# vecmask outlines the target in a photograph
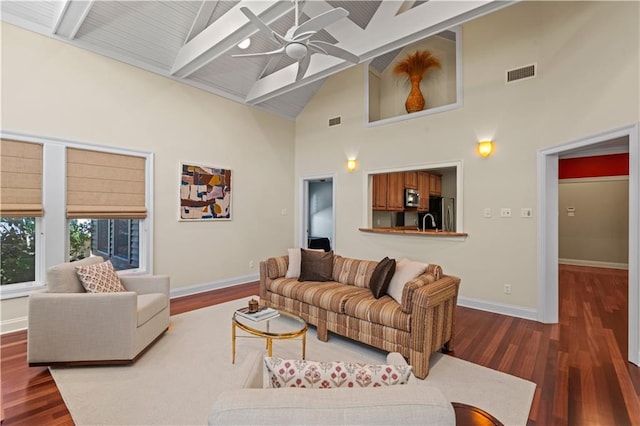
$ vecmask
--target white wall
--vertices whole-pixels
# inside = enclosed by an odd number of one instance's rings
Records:
[[[537,307],[536,220],[518,217],[521,207],[536,207],[536,150],[634,123],[640,119],[639,90],[639,3],[633,2],[522,2],[463,25],[462,31],[464,104],[461,109],[372,128],[364,128],[364,66],[352,68],[330,78],[298,117],[296,124],[296,176],[335,173],[337,189],[336,206],[336,243],[342,255],[373,259],[404,256],[442,265],[446,273],[462,276],[461,297],[468,303],[479,301],[493,305],[499,310],[507,305],[523,316],[534,318]],[[366,200],[363,176],[367,171],[462,159],[464,171],[464,231],[470,235],[463,242],[432,238],[360,233]],[[538,66],[538,78],[505,85],[505,71],[536,62]],[[490,138],[496,142],[496,153],[485,160],[474,153],[476,142]],[[346,172],[345,161],[355,152],[360,167],[353,173]],[[342,125],[327,128],[326,117],[342,116]],[[498,215],[500,207],[510,207],[515,215],[503,220]],[[493,218],[483,218],[484,207],[493,208]],[[503,294],[504,284],[511,284],[512,295]]]
[[[256,279],[258,272],[258,262],[266,257],[282,253],[293,244],[292,216],[294,187],[293,172],[294,126],[291,122],[133,67],[3,23],[2,27],[1,130],[88,143],[150,151],[155,154],[154,257],[155,273],[171,275],[172,290],[196,285]],[[178,223],[179,161],[232,168],[233,174],[233,221]],[[1,301],[4,332],[26,315],[26,298]]]

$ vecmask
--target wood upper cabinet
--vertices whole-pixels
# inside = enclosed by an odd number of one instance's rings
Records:
[[[442,192],[442,176],[440,175],[433,174],[429,174],[429,195],[432,195],[441,196]]]
[[[392,211],[404,211],[404,172],[395,172],[388,174],[388,181],[387,204],[387,210]]]
[[[372,210],[387,210],[387,204],[388,182],[388,176],[387,172],[382,174],[377,174],[373,175],[373,195]]]
[[[407,188],[414,189],[418,189],[418,173],[419,172],[415,171],[404,172],[404,187]]]
[[[420,196],[420,205],[417,211],[429,211],[429,193],[430,175],[426,172],[421,171],[417,173],[418,185],[418,189]]]

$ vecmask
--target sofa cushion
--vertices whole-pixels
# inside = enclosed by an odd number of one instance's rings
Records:
[[[396,263],[395,271],[387,290],[387,294],[397,301],[398,303],[402,304],[402,300],[403,290],[406,283],[414,279],[423,273],[424,273],[428,265],[424,263],[411,261],[403,259]]]
[[[147,294],[139,294],[137,297],[137,325],[138,327],[143,325],[157,314],[167,307],[168,300],[166,295],[161,293],[149,293]]]
[[[370,292],[365,292],[349,298],[344,301],[343,308],[345,314],[359,319],[408,332],[410,331],[411,317],[410,315],[402,311],[401,306],[393,299],[389,296],[385,295],[379,299],[375,299]]]
[[[301,282],[294,278],[289,279],[285,278],[279,278],[268,284],[267,290],[281,296],[299,301],[334,312],[343,313],[344,305],[345,301],[349,298],[362,293],[370,294],[369,290],[341,284],[332,281],[328,282],[321,282],[309,281]]]
[[[76,271],[84,288],[91,293],[104,293],[125,292],[126,290],[123,286],[110,260],[105,262],[86,266],[76,266]]]
[[[290,360],[273,357],[266,357],[265,362],[269,383],[272,388],[298,387],[305,388],[329,388],[352,387],[376,387],[406,384],[410,378],[412,367],[408,365],[378,365],[338,361],[330,362],[325,362],[302,360]]]
[[[315,281],[322,282],[331,280],[333,268],[333,252],[319,252],[302,249],[301,254],[300,274],[299,279],[301,281]]]
[[[395,259],[391,259],[385,256],[377,265],[371,277],[369,287],[373,296],[377,299],[381,297],[385,294],[395,270],[396,263]]]
[[[92,265],[104,262],[103,258],[99,256],[93,256],[81,260],[59,264],[51,267],[47,269],[46,275],[48,292],[53,293],[83,293],[86,291],[79,278],[76,271],[75,266],[83,266]]]
[[[378,263],[375,261],[362,260],[342,257],[334,254],[333,280],[343,284],[355,285],[356,287],[369,288],[370,279]]]

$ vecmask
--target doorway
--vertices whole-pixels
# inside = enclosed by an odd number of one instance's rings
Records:
[[[639,315],[640,303],[639,274],[640,252],[640,232],[639,228],[640,204],[638,193],[640,186],[640,165],[638,160],[640,153],[638,124],[588,138],[538,151],[538,227],[539,231],[538,236],[538,320],[545,323],[557,323],[559,318],[558,281],[558,272],[559,246],[558,241],[559,229],[558,208],[559,210],[558,168],[560,156],[586,149],[611,149],[612,141],[624,140],[629,154],[629,200],[628,295],[629,300],[628,317],[628,360],[640,366],[640,319]]]
[[[325,251],[334,250],[335,242],[335,210],[334,205],[335,195],[334,176],[316,176],[312,177],[303,178],[302,183],[302,206],[300,218],[302,227],[301,228],[299,245],[303,248],[325,249]]]

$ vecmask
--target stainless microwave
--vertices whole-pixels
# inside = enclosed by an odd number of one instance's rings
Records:
[[[406,188],[405,191],[405,207],[419,207],[420,205],[420,195],[418,190],[414,189]]]

